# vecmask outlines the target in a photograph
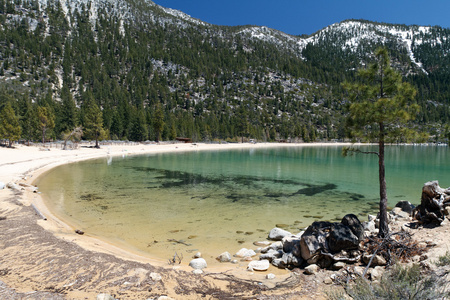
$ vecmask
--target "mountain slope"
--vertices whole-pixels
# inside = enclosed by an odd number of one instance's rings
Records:
[[[449,30],[436,27],[404,26],[351,20],[332,25],[307,37],[292,36],[266,27],[245,26],[227,27],[208,24],[178,11],[161,7],[151,1],[141,0],[69,0],[58,2],[47,0],[14,1],[0,0],[0,41],[0,56],[2,63],[0,69],[0,106],[9,99],[16,98],[15,109],[23,119],[29,108],[37,105],[51,107],[56,119],[56,125],[52,132],[53,139],[77,124],[86,125],[85,117],[92,99],[102,109],[104,134],[108,138],[141,140],[154,139],[160,134],[164,140],[184,136],[199,140],[229,139],[243,137],[265,140],[282,139],[298,139],[309,141],[317,139],[342,139],[345,135],[342,105],[345,101],[340,83],[354,78],[355,70],[369,63],[374,49],[382,44],[388,47],[396,67],[419,89],[418,103],[424,108],[418,120],[420,126],[433,129],[438,137],[446,133],[442,125],[449,121],[450,92],[445,80],[449,77]],[[164,112],[162,133],[156,129],[156,109],[161,106]],[[25,129],[24,138],[35,139],[38,133]]]

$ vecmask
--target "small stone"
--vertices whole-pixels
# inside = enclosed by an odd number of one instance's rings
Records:
[[[226,262],[230,262],[231,260],[231,254],[229,252],[225,252],[221,254],[216,258],[219,262],[223,263]]]
[[[256,246],[266,247],[271,245],[271,242],[267,241],[257,241],[252,244]]]
[[[150,278],[154,281],[160,281],[162,278],[160,274],[158,273],[153,272],[151,273],[150,274]]]
[[[82,230],[76,229],[75,232],[76,233],[80,235],[84,235],[84,232]]]
[[[201,258],[202,256],[201,252],[197,252],[194,256],[194,258]]]
[[[306,267],[305,268],[305,273],[309,275],[311,275],[315,274],[320,270],[319,266],[315,264],[312,264]]]
[[[343,262],[337,262],[334,264],[333,265],[332,269],[335,270],[339,270],[345,267],[347,265]]]
[[[371,263],[371,266],[385,266],[387,263],[385,259],[380,255],[375,255]],[[372,256],[373,255],[368,254],[364,254],[362,258],[363,262],[367,265],[369,263]]]
[[[266,275],[266,279],[267,279],[271,280],[276,278],[276,276],[272,273],[270,273]]]
[[[324,279],[324,284],[331,285],[333,282],[334,281],[330,278],[328,277]]]
[[[194,273],[192,274],[199,275],[203,274],[203,271],[200,269],[195,269],[191,272]]]
[[[4,182],[0,182],[0,190],[4,189],[5,187],[6,186]]]
[[[238,260],[235,259],[230,262],[233,264],[238,264],[239,263]]]
[[[261,271],[265,271],[269,268],[270,264],[271,263],[267,260],[260,260],[258,261],[251,261],[248,266],[249,271],[250,270]]]
[[[190,261],[189,266],[190,266],[194,269],[203,269],[207,267],[207,263],[206,263],[205,259],[201,258],[197,258]]]

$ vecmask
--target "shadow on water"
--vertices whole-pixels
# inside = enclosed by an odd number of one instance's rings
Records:
[[[129,167],[137,172],[143,172],[154,175],[148,178],[155,180],[148,183],[156,185],[163,189],[171,189],[175,188],[184,189],[200,185],[212,185],[222,189],[226,189],[225,199],[231,199],[233,203],[244,200],[249,201],[264,199],[280,202],[280,198],[288,198],[297,197],[300,195],[309,197],[321,194],[325,194],[329,196],[340,195],[345,195],[346,199],[358,201],[364,198],[364,195],[345,192],[341,192],[337,190],[338,186],[332,183],[318,184],[312,184],[291,180],[275,179],[253,176],[245,176],[241,175],[213,177],[187,172],[153,168],[149,167]],[[243,192],[245,190],[259,190],[264,193],[258,197],[254,194]],[[284,190],[289,191],[294,186],[304,187],[294,192],[281,192]],[[206,199],[210,197],[198,196],[194,198],[202,199]]]

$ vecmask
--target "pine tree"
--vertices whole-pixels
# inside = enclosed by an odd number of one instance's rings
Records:
[[[417,112],[418,106],[412,103],[416,93],[415,89],[408,83],[402,82],[401,75],[391,67],[389,55],[386,48],[378,48],[375,52],[375,62],[366,69],[361,69],[358,74],[361,82],[354,84],[346,84],[346,88],[349,92],[349,98],[350,102],[348,124],[353,136],[359,138],[378,143],[378,151],[364,152],[354,148],[344,148],[344,156],[350,151],[378,155],[379,173],[380,213],[379,237],[387,237],[389,230],[387,216],[387,190],[385,174],[385,143],[395,141],[399,138],[408,138],[412,132],[406,125]]]
[[[21,129],[18,116],[17,117],[14,110],[8,101],[3,108],[0,113],[0,138],[9,140],[9,147],[12,147],[13,142],[19,140],[21,135]]]
[[[89,95],[87,101],[83,105],[83,136],[88,139],[95,140],[95,148],[100,148],[98,142],[105,134],[103,127],[103,121],[102,112],[98,105],[94,101]]]
[[[38,115],[39,127],[41,131],[42,135],[42,143],[45,144],[45,140],[49,130],[53,129],[55,126],[54,118],[55,119],[54,115],[49,107],[45,106],[39,106],[38,109]]]
[[[161,103],[157,103],[155,107],[155,110],[153,116],[153,126],[155,133],[155,141],[158,142],[161,140],[161,135],[163,131],[165,125],[164,118],[164,112]]]

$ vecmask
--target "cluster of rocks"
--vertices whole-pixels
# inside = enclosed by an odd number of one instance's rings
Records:
[[[232,256],[229,252],[222,253],[216,259],[221,262],[238,263],[238,259],[242,261],[248,261],[248,271],[267,271],[271,265],[280,268],[287,268],[291,269],[298,268],[304,269],[306,274],[313,274],[322,269],[339,270],[350,264],[354,264],[355,268],[369,264],[371,268],[368,274],[374,273],[373,278],[377,278],[376,274],[381,274],[380,266],[385,266],[387,262],[381,255],[374,255],[367,252],[364,247],[362,241],[367,236],[377,234],[379,222],[377,216],[369,215],[367,221],[361,222],[354,214],[348,214],[339,222],[315,221],[305,230],[295,234],[280,228],[273,228],[268,235],[268,240],[253,243],[259,247],[255,250],[243,248]],[[388,215],[390,224],[400,221],[409,221],[415,211],[414,205],[407,201],[400,201]],[[201,274],[203,269],[207,267],[207,263],[203,258],[197,257],[192,260],[190,264],[196,274]],[[268,274],[268,278],[273,276],[272,274]]]

